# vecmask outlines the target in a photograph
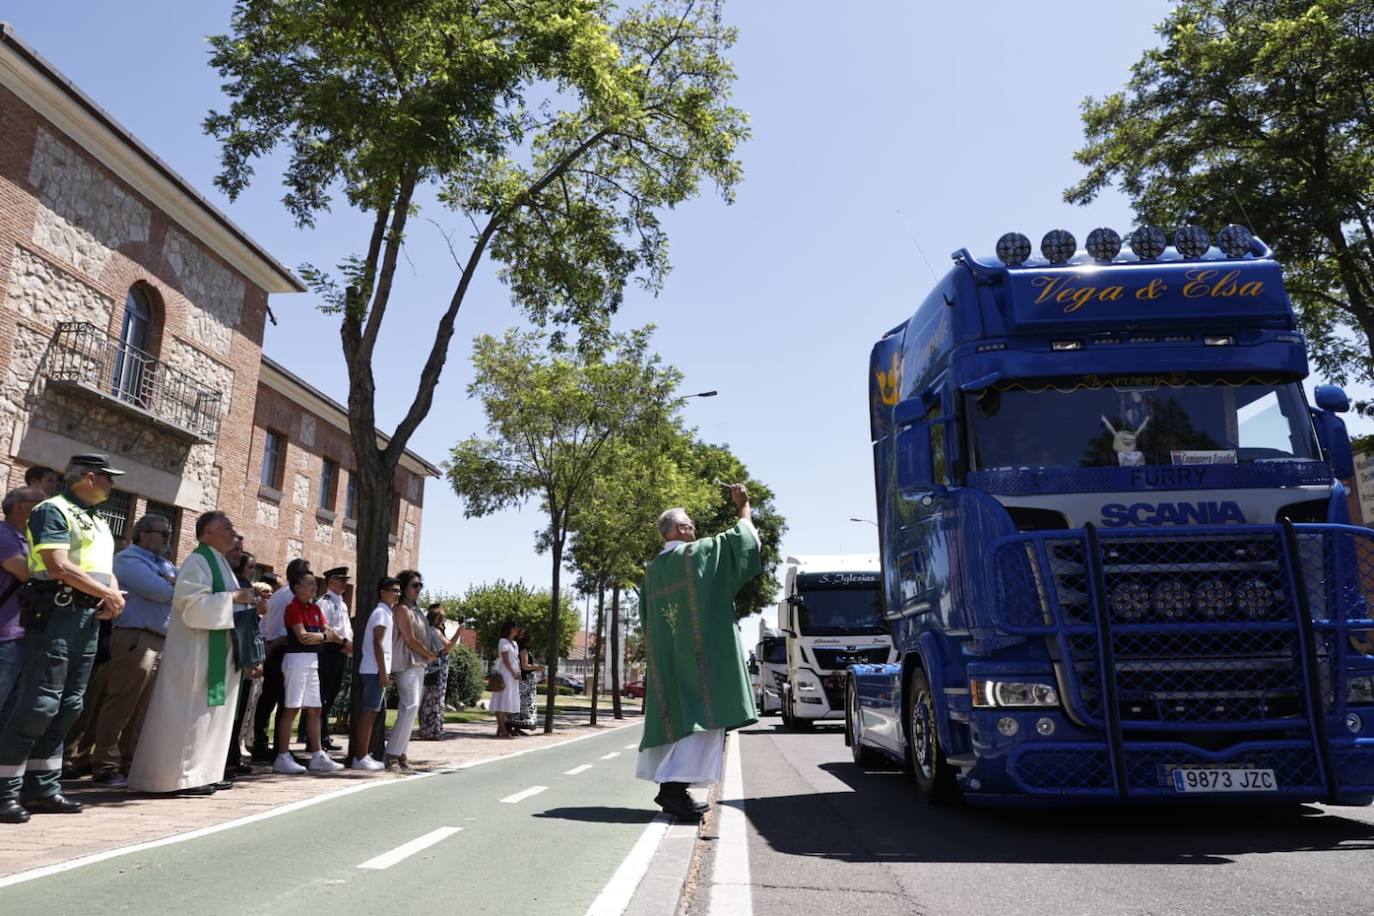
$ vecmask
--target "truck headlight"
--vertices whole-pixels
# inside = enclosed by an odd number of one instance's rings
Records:
[[[1374,677],[1355,677],[1347,680],[1347,693],[1346,700],[1347,704],[1374,704]]]
[[[972,700],[975,707],[987,708],[1000,707],[1058,707],[1057,691],[1051,685],[1029,682],[978,680],[972,680],[970,684]]]
[[[798,691],[815,691],[819,689],[819,686],[813,683],[799,681],[797,685]]]

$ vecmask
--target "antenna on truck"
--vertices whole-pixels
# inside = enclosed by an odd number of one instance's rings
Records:
[[[925,254],[919,242],[906,218],[899,208],[895,211],[901,219],[906,230],[931,275],[933,280],[938,284],[939,278]]]

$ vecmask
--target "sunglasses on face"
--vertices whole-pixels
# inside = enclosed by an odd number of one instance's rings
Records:
[[[385,593],[397,593],[402,590],[398,587],[389,587],[382,590]]]

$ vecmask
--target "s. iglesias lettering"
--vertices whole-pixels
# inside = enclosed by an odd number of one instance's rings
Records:
[[[1195,502],[1134,503],[1130,504],[1116,503],[1103,505],[1101,509],[1101,526],[1112,528],[1132,526],[1143,527],[1157,527],[1171,525],[1219,525],[1231,523],[1244,524],[1247,520],[1238,503],[1234,501],[1201,501]]]

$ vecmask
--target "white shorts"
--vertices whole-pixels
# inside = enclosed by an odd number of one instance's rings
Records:
[[[309,653],[290,653],[285,656],[283,662],[283,671],[285,683],[284,705],[287,709],[321,707],[321,698],[317,656]]]

